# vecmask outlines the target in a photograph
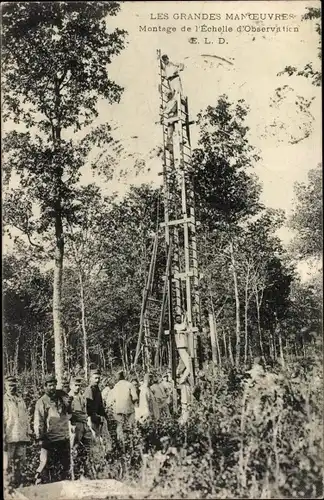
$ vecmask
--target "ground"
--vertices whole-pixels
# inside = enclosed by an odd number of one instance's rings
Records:
[[[131,487],[112,479],[103,479],[101,480],[69,481],[65,481],[35,486],[29,486],[15,491],[12,495],[8,496],[8,500],[46,500],[50,499],[61,500],[96,500],[114,498],[132,498],[134,499],[145,498],[147,492],[139,487]]]

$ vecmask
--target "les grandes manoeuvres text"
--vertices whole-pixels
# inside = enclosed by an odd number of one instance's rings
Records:
[[[231,21],[286,21],[290,19],[294,19],[296,16],[290,13],[261,13],[248,12],[244,13],[224,13],[226,14],[217,13],[150,13],[150,20],[171,20],[169,19],[184,21],[222,21],[220,20]]]

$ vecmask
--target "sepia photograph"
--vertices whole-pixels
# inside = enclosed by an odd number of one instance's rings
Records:
[[[3,390],[3,496],[9,500],[195,499],[320,499],[324,493],[322,273],[322,145],[321,3],[316,0],[162,1],[130,1],[2,2],[1,9],[2,220]]]

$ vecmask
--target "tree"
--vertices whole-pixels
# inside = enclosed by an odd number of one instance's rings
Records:
[[[49,232],[55,245],[53,288],[53,324],[55,344],[55,368],[59,384],[63,373],[62,332],[62,285],[64,250],[64,221],[67,215],[72,216],[75,209],[76,185],[79,180],[81,167],[86,164],[87,157],[92,146],[110,140],[110,127],[106,124],[93,133],[87,134],[82,140],[70,139],[70,135],[88,127],[98,115],[96,107],[99,96],[112,103],[120,99],[122,88],[110,79],[106,68],[114,55],[118,55],[124,46],[125,31],[117,29],[109,33],[106,24],[107,17],[118,13],[120,5],[116,2],[53,2],[46,4],[40,2],[22,3],[6,4],[3,9],[3,57],[4,80],[3,88],[5,119],[12,118],[15,123],[21,123],[27,128],[25,132],[12,131],[7,134],[4,141],[5,164],[4,168],[7,181],[14,170],[19,177],[21,189],[12,192],[5,205],[7,222],[19,227],[32,243],[32,235]],[[20,210],[15,210],[14,199],[20,199]],[[39,214],[37,218],[33,216],[36,204]]]
[[[249,129],[244,122],[249,109],[244,101],[240,100],[232,105],[224,94],[218,100],[216,106],[208,106],[205,112],[198,115],[198,122],[200,126],[200,132],[198,148],[193,151],[193,159],[190,174],[195,187],[195,193],[197,208],[201,223],[208,222],[209,230],[226,225],[235,224],[243,218],[254,215],[261,207],[259,199],[261,189],[256,177],[249,171],[259,159],[253,147],[248,141],[247,134]]]
[[[276,343],[280,340],[275,337],[275,328],[277,320],[281,321],[289,302],[290,287],[294,272],[287,263],[287,257],[279,238],[275,234],[277,229],[283,224],[284,218],[282,212],[266,208],[252,218],[230,228],[231,231],[214,231],[207,236],[201,248],[201,270],[204,277],[201,283],[201,292],[203,308],[215,310],[215,315],[218,319],[219,330],[223,332],[223,352],[226,357],[233,358],[233,363],[238,367],[242,358],[246,365],[249,354],[261,355],[264,360],[270,356],[276,357]],[[235,332],[235,340],[232,332]]]
[[[322,251],[322,167],[320,163],[316,168],[310,170],[308,174],[308,183],[295,183],[296,204],[290,220],[290,228],[298,233],[291,244],[295,254],[301,259],[312,257],[320,258]]]
[[[18,369],[25,368],[32,369],[35,376],[41,368],[42,373],[45,373],[47,365],[50,366],[52,360],[50,348],[51,343],[50,314],[50,297],[52,293],[52,277],[50,272],[41,271],[37,265],[31,261],[27,245],[17,242],[15,254],[4,257],[3,264],[4,342],[4,357],[6,370],[18,373]],[[41,359],[41,365],[37,361]]]
[[[306,64],[304,68],[298,70],[296,67],[291,66],[287,66],[278,76],[283,74],[287,74],[290,76],[296,75],[297,76],[302,76],[310,79],[313,85],[317,86],[321,86],[321,79],[322,75],[320,70],[314,69],[314,63],[315,62],[311,61]],[[305,21],[320,20],[321,16],[321,8],[307,7],[307,11],[301,19]],[[320,22],[316,21],[315,28],[316,32],[319,36],[318,57],[321,61],[321,27]]]

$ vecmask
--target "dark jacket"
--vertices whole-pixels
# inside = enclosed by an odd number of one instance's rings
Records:
[[[86,411],[87,415],[91,418],[92,423],[99,424],[101,420],[100,416],[101,417],[107,418],[106,412],[104,406],[100,389],[96,386],[88,386],[85,391],[84,396],[86,403]]]
[[[63,390],[56,390],[55,394],[52,396],[45,394],[37,401],[34,414],[34,431],[37,439],[51,442],[55,442],[69,439],[69,421],[71,418],[71,406],[69,397]]]

